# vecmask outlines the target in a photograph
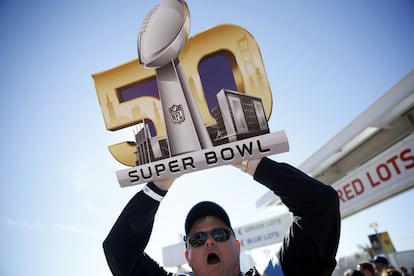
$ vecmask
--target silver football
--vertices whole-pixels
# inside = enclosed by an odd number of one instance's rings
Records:
[[[141,26],[138,37],[137,45],[139,61],[144,67],[151,68],[160,68],[172,60],[176,59],[184,47],[189,35],[190,20],[188,7],[185,1],[181,0],[164,0],[164,1],[155,6],[146,16]]]

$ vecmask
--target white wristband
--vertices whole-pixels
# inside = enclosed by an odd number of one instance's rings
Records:
[[[147,186],[144,186],[143,190],[145,194],[157,201],[161,202],[163,198],[164,197],[158,194],[152,190]]]

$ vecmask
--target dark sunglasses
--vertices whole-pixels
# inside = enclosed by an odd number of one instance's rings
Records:
[[[188,237],[184,237],[184,241],[185,241],[193,247],[198,247],[204,245],[207,240],[209,233],[213,239],[218,242],[222,242],[227,241],[230,237],[231,234],[234,234],[233,231],[225,228],[215,228],[210,231],[206,232],[197,232]]]

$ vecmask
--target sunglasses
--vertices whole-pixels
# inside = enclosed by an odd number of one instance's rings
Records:
[[[198,247],[204,245],[207,240],[209,233],[213,239],[218,242],[223,242],[229,240],[231,234],[235,235],[233,231],[225,228],[215,228],[210,231],[206,232],[197,232],[188,237],[184,237],[184,241],[188,242],[192,247]]]

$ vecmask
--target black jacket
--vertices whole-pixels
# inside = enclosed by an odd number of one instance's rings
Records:
[[[277,255],[285,276],[309,276],[313,275],[318,276],[331,275],[336,265],[335,257],[339,241],[340,227],[339,198],[335,190],[330,186],[324,184],[287,164],[276,162],[268,158],[263,158],[259,164],[253,178],[277,194],[293,214],[293,222]],[[152,230],[155,215],[159,206],[160,202],[149,195],[148,190],[152,193],[162,197],[167,193],[159,189],[152,183],[148,183],[146,187],[135,195],[126,206],[103,243],[104,250],[110,269],[114,275],[170,276],[174,274],[167,272],[144,252]],[[253,276],[258,274],[253,268]]]

